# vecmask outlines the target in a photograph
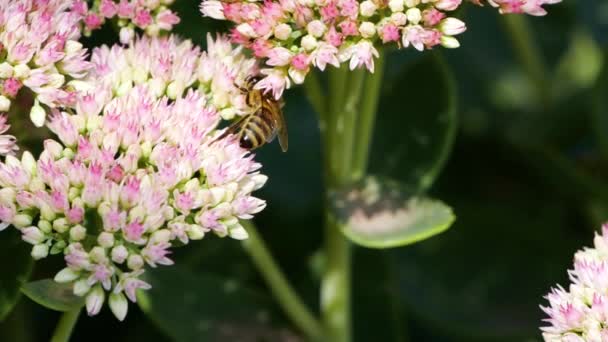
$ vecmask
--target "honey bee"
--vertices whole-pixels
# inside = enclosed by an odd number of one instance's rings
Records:
[[[245,102],[251,108],[251,112],[245,115],[237,121],[229,126],[216,140],[222,139],[229,135],[237,135],[241,147],[249,150],[253,150],[273,141],[277,135],[282,151],[286,152],[288,148],[288,138],[286,122],[282,112],[282,101],[278,101],[270,94],[265,94],[262,90],[254,89],[254,85],[260,80],[260,76],[250,76],[245,79],[245,86],[236,85],[246,96]]]

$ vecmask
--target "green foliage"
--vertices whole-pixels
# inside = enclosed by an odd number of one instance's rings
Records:
[[[294,335],[290,331],[276,327],[271,319],[275,313],[269,298],[243,286],[238,280],[215,276],[205,273],[195,273],[184,268],[178,266],[169,268],[157,269],[147,274],[147,280],[155,286],[149,291],[139,293],[138,298],[141,309],[170,337],[175,341],[278,341]]]
[[[453,144],[457,127],[455,86],[452,77],[441,57],[436,54],[427,54],[420,59],[405,65],[392,82],[386,87],[391,90],[382,98],[378,112],[371,156],[371,173],[383,175],[399,181],[413,189],[423,191],[431,186],[445,163]]]
[[[28,280],[32,269],[33,260],[30,254],[31,247],[23,242],[20,237],[18,232],[11,227],[1,233],[0,238],[0,260],[3,260],[3,264],[0,274],[0,321],[5,319],[19,299],[21,285]]]
[[[73,295],[73,288],[72,284],[61,284],[56,282],[52,279],[44,279],[24,284],[20,291],[33,301],[43,306],[52,310],[64,312],[71,311],[79,308],[84,305],[84,298]]]
[[[425,239],[442,232],[449,227],[454,220],[454,216],[451,209],[439,201],[414,195],[397,182],[371,176],[348,188],[333,194],[330,201],[334,206],[333,210],[344,233],[350,240],[362,246],[372,248],[388,248],[408,245]]]

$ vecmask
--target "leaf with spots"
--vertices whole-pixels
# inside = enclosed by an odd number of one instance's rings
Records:
[[[29,278],[32,268],[33,260],[30,254],[31,246],[23,242],[15,229],[10,228],[6,231],[0,232],[0,259],[4,260],[0,277],[0,322],[11,312],[13,306],[17,303],[20,294],[19,290],[22,284]]]
[[[358,244],[370,248],[387,248],[403,246],[420,241],[445,231],[451,225],[455,218],[450,207],[441,202],[417,195],[410,191],[399,183],[388,179],[371,176],[357,183],[330,194],[332,210],[343,232],[349,239]]]
[[[171,338],[176,341],[241,341],[245,342],[270,341],[300,341],[300,339],[288,330],[277,328],[273,320],[274,308],[270,299],[250,289],[242,287],[238,281],[198,272],[193,272],[180,266],[153,270],[146,273],[147,280],[152,286],[152,290],[138,293],[138,301],[143,311]]]
[[[84,298],[73,295],[73,288],[72,284],[60,284],[51,279],[44,279],[24,284],[21,290],[25,295],[33,301],[43,306],[52,310],[65,312],[73,310],[83,306],[84,304]]]
[[[397,180],[416,190],[425,190],[430,187],[445,163],[453,144],[457,127],[456,120],[456,104],[455,87],[451,74],[438,54],[433,53],[405,66],[390,88],[389,92],[382,98],[378,112],[370,163],[372,173],[384,175]]]

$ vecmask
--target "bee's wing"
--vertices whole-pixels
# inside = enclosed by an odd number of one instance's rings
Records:
[[[288,134],[286,121],[284,117],[283,112],[279,103],[275,103],[276,105],[276,110],[273,115],[277,129],[278,139],[279,139],[279,143],[283,152],[286,152],[288,149]]]
[[[234,135],[240,135],[242,128],[250,118],[250,115],[244,115],[235,122],[231,124],[225,130],[221,135],[213,141],[217,141],[225,138],[229,135],[233,134]]]

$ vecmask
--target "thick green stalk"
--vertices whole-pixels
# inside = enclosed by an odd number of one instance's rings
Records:
[[[325,327],[325,341],[338,342],[347,342],[351,341],[351,261],[351,245],[341,232],[339,225],[334,216],[328,213],[325,230],[325,268],[323,274],[321,286],[321,308],[322,316]]]
[[[305,92],[307,97],[313,108],[317,113],[321,117],[325,116],[327,111],[327,102],[324,97],[323,92],[320,81],[316,72],[312,70],[307,76],[304,85]]]
[[[329,111],[325,117],[323,126],[327,128],[323,137],[325,148],[326,187],[330,191],[335,188],[346,185],[354,180],[352,171],[353,167],[355,146],[369,143],[369,141],[361,141],[357,135],[360,125],[359,116],[362,97],[377,96],[363,91],[367,71],[362,70],[348,71],[345,65],[340,68],[332,71],[329,76],[330,82],[330,100]],[[323,321],[325,328],[325,340],[333,342],[351,342],[351,245],[341,232],[340,224],[327,208],[326,219],[324,255],[325,253],[325,267],[321,283],[321,309]]]
[[[58,323],[52,338],[50,342],[68,342],[72,333],[74,327],[78,319],[80,312],[80,308],[74,310],[65,312],[61,317]]]
[[[354,180],[362,178],[366,174],[370,148],[372,143],[373,132],[380,92],[382,83],[384,68],[384,54],[381,50],[379,57],[376,61],[375,72],[366,76],[364,87],[364,95],[361,100],[359,120],[357,131],[357,138],[359,143],[355,144],[355,150],[352,171]]]
[[[502,16],[505,29],[511,41],[512,47],[517,58],[530,80],[536,91],[536,93],[545,109],[549,108],[551,101],[551,86],[542,55],[536,43],[534,42],[532,30],[525,16],[512,14]]]
[[[276,298],[279,304],[287,315],[300,330],[312,341],[319,341],[323,335],[322,327],[312,313],[302,301],[290,284],[271,255],[266,245],[259,235],[255,226],[251,221],[241,221],[242,224],[249,234],[249,238],[243,242],[245,249],[249,254],[252,260]]]

